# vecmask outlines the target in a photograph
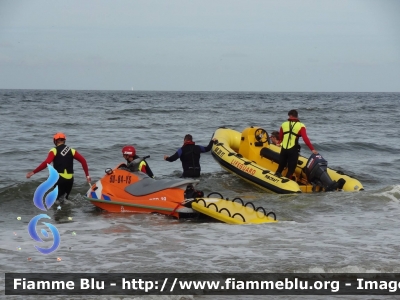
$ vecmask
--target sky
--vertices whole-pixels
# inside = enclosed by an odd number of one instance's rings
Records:
[[[106,0],[0,0],[0,89],[126,90],[196,91],[325,92],[400,92],[400,0],[394,0]]]

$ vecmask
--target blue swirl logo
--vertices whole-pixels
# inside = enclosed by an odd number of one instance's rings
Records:
[[[49,170],[49,176],[47,180],[40,185],[36,190],[34,194],[33,201],[35,206],[43,211],[47,211],[55,202],[57,198],[58,192],[58,185],[52,191],[48,192],[57,182],[59,177],[58,173],[52,166],[48,164],[47,166]],[[35,246],[36,249],[43,254],[49,254],[55,251],[59,247],[60,241],[60,236],[58,231],[56,227],[52,224],[45,222],[41,222],[49,229],[52,234],[54,239],[53,244],[50,248],[42,248],[38,246]],[[28,225],[28,231],[32,239],[38,242],[44,242],[41,238],[36,231],[36,228],[40,219],[44,218],[51,219],[47,214],[39,214],[31,219]],[[40,233],[46,238],[50,237],[49,236],[48,232],[43,228]],[[44,197],[44,203],[42,202]]]

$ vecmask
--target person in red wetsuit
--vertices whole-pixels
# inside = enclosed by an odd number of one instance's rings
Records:
[[[67,200],[72,189],[74,180],[73,160],[75,159],[80,162],[85,173],[87,181],[90,185],[91,179],[89,173],[88,166],[86,161],[84,157],[77,151],[69,146],[65,145],[66,137],[64,133],[58,132],[53,137],[53,141],[56,147],[52,148],[49,152],[46,160],[41,163],[36,169],[26,174],[26,177],[29,178],[35,174],[41,171],[47,167],[47,164],[53,163],[53,167],[59,174],[59,178],[57,183],[58,189],[58,196],[57,198],[61,203],[65,200],[62,198],[64,194]]]
[[[275,174],[276,176],[281,177],[281,173],[287,165],[287,172],[286,177],[291,179],[297,165],[298,158],[300,149],[298,142],[300,136],[312,152],[314,154],[318,154],[318,151],[315,150],[308,137],[306,132],[306,128],[304,124],[299,121],[298,116],[298,112],[293,109],[288,112],[289,117],[287,121],[283,122],[280,128],[279,139],[281,143],[280,159],[278,168]]]

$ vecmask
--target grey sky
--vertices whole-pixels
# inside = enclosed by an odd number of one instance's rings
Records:
[[[216,91],[323,91],[400,92],[400,1],[396,0],[112,0],[51,0],[0,0],[0,89],[77,89],[100,90],[149,90]]]

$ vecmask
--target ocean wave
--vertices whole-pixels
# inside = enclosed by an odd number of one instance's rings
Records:
[[[393,186],[385,187],[381,192],[377,193],[376,192],[376,196],[382,196],[395,202],[398,203],[400,202],[400,185],[395,185]]]

